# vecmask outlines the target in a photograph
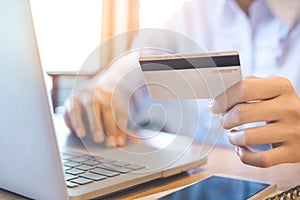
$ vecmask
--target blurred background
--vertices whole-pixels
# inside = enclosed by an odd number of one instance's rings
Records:
[[[42,63],[45,70],[50,71],[73,71],[79,69],[89,54],[102,42],[120,33],[139,28],[152,28],[161,26],[176,10],[180,8],[184,0],[53,0],[49,1],[45,0],[31,0],[31,4],[37,37]]]
[[[50,0],[30,0],[39,49],[43,68],[49,75],[47,82],[48,87],[51,88],[52,99],[54,108],[62,105],[64,101],[70,94],[77,72],[82,66],[85,60],[100,44],[121,33],[142,28],[156,28],[162,26],[182,5],[185,0]],[[85,79],[89,79],[100,68],[100,52],[99,56],[87,72],[81,74],[80,78]],[[118,44],[118,48],[128,48],[134,36],[128,36],[127,40],[122,44]],[[114,55],[107,55],[108,59]]]

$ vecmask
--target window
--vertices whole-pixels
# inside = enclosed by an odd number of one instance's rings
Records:
[[[32,9],[33,17],[42,64],[46,71],[75,71],[81,68],[83,63],[90,53],[92,53],[100,43],[101,39],[101,34],[102,0],[30,0]],[[157,27],[161,25],[180,8],[184,0],[140,0],[139,5],[140,3],[140,28],[153,27]]]
[[[180,9],[184,1],[185,0],[140,0],[140,27],[143,28],[152,28],[159,27],[165,23],[178,9]]]
[[[101,9],[102,0],[52,0],[48,1],[40,0],[31,0],[31,4],[37,39],[39,47],[42,64],[45,70],[71,71],[79,69],[89,54],[100,44],[101,34]]]

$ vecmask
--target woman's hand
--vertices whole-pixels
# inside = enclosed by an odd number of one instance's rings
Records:
[[[127,114],[125,110],[125,107],[116,93],[106,91],[100,87],[95,88],[97,89],[86,89],[68,99],[65,104],[65,115],[64,115],[66,124],[76,135],[77,137],[82,138],[86,137],[87,134],[91,133],[95,142],[100,143],[106,141],[108,146],[123,146],[126,142],[127,118]]]
[[[230,88],[221,95],[216,98],[214,102],[209,106],[213,113],[224,113],[223,118],[223,128],[232,130],[228,134],[228,138],[232,144],[237,146],[236,150],[240,158],[244,163],[261,167],[268,167],[283,163],[291,163],[300,161],[300,100],[289,80],[280,77],[264,78],[248,77]],[[271,144],[273,148],[266,151],[257,151],[250,150],[247,146],[261,145],[262,144]],[[265,122],[265,125],[238,130],[234,129],[235,127],[253,122]]]

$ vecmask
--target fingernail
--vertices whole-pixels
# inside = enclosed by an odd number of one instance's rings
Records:
[[[103,142],[104,139],[103,134],[103,133],[99,131],[97,132],[96,132],[94,136],[94,140],[96,143],[100,143]]]
[[[227,132],[227,137],[229,140],[233,138],[231,137],[234,137],[234,134],[237,134],[238,130],[236,129],[231,129],[231,130]]]
[[[209,105],[209,107],[214,107],[215,105],[215,100],[213,99],[211,99]]]
[[[209,104],[209,108],[210,112],[215,113],[215,107],[216,103],[214,99],[212,99]]]
[[[227,132],[227,134],[226,135],[228,140],[230,141],[232,134],[231,136],[232,133],[231,132]]]
[[[126,141],[125,137],[121,136],[118,136],[117,141],[117,145],[120,146],[124,146]]]
[[[248,144],[245,139],[245,135],[244,131],[240,130],[242,131],[234,130],[236,131],[231,131],[229,137],[230,142],[235,145],[243,146],[247,146]]]
[[[236,152],[239,157],[243,154],[242,153],[240,146],[236,146],[235,149]]]
[[[78,128],[76,133],[79,138],[83,138],[85,135],[85,134],[84,130],[80,129],[79,130]]]
[[[238,156],[240,156],[240,147],[239,146],[235,146],[235,150]]]
[[[107,139],[107,146],[109,147],[113,147],[117,146],[116,138],[112,136],[109,136]]]
[[[222,122],[222,124],[223,124],[225,117],[225,113],[221,113],[220,112],[219,117]]]

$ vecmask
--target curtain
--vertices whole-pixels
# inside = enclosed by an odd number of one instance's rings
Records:
[[[102,0],[102,26],[101,41],[102,47],[100,53],[100,63],[102,66],[107,64],[113,59],[117,56],[124,52],[129,48],[134,37],[134,34],[125,34],[129,31],[135,30],[139,28],[139,0]]]

